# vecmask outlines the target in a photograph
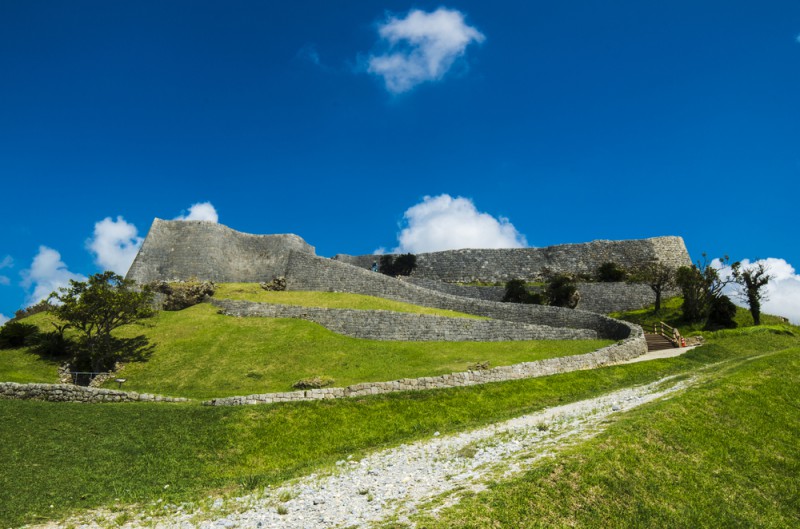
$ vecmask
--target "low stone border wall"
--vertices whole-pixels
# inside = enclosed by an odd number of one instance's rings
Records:
[[[343,388],[328,388],[300,391],[219,398],[203,402],[203,405],[211,405],[215,406],[263,404],[360,397],[364,396],[414,390],[440,389],[475,385],[488,383],[539,377],[575,371],[592,369],[622,362],[639,356],[648,350],[643,333],[633,337],[590,353],[585,354],[553,358],[477,371],[469,371],[437,376],[412,379],[402,379],[385,382],[360,383]]]
[[[597,332],[589,329],[560,328],[501,320],[488,320],[405,313],[382,310],[358,310],[295,306],[211,298],[211,303],[222,309],[224,314],[241,317],[297,318],[315,322],[336,333],[357,338],[387,341],[481,341],[485,342],[498,341],[597,339]]]
[[[107,389],[71,385],[67,384],[45,384],[41,383],[25,384],[6,382],[0,384],[0,399],[33,400],[39,400],[55,402],[75,402],[96,403],[119,402],[185,402],[190,399],[164,396]]]

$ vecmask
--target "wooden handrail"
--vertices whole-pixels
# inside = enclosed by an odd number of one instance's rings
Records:
[[[671,341],[675,347],[681,347],[683,343],[682,337],[678,329],[671,326],[662,321],[654,324],[654,334],[658,334]]]

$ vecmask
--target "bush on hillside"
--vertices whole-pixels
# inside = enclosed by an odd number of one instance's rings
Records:
[[[416,257],[414,254],[408,253],[396,257],[389,254],[381,255],[379,262],[379,271],[384,274],[394,277],[399,276],[410,276],[416,267]]]
[[[317,389],[325,387],[331,385],[335,382],[333,378],[322,376],[316,376],[309,378],[300,380],[294,383],[292,387],[296,389]]]
[[[598,267],[597,274],[597,280],[603,282],[620,282],[625,280],[628,274],[625,269],[622,268],[614,262],[606,262]]]
[[[16,310],[14,318],[15,320],[19,320],[24,318],[38,313],[45,312],[49,311],[52,307],[47,300],[43,300],[24,309]]]
[[[546,295],[550,305],[560,307],[572,308],[573,309],[577,306],[580,299],[580,295],[572,277],[566,274],[558,274],[550,279],[546,287]]]
[[[507,302],[529,304],[543,304],[544,298],[540,292],[532,293],[527,289],[524,281],[519,279],[515,279],[507,282],[505,292],[502,301]]]
[[[735,328],[737,325],[735,318],[737,311],[736,305],[732,302],[728,296],[723,295],[712,299],[707,323],[706,327],[711,330],[715,330],[725,328]]]
[[[0,349],[18,348],[29,345],[38,332],[38,328],[34,325],[13,321],[9,321],[0,328]]]

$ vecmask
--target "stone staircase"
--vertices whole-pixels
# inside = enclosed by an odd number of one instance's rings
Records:
[[[671,349],[675,347],[675,346],[670,340],[659,334],[654,334],[646,333],[645,336],[647,344],[648,351],[656,351],[660,350]]]

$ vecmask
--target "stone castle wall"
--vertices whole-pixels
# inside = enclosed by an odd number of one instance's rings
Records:
[[[433,315],[403,313],[383,310],[357,310],[310,307],[228,300],[211,299],[211,303],[222,309],[223,314],[240,317],[298,318],[317,323],[336,333],[357,338],[387,341],[479,341],[483,342],[498,341],[597,339],[597,332],[589,329],[568,329],[500,320],[487,320],[445,317]]]
[[[292,252],[289,259],[286,277],[288,290],[329,291],[355,293],[382,297],[424,306],[452,310],[496,319],[554,327],[595,330],[599,337],[621,340],[642,332],[640,327],[587,311],[546,306],[493,302],[456,296],[420,287],[400,279],[356,267],[337,261],[299,252]]]
[[[535,281],[543,279],[545,272],[595,275],[599,266],[607,262],[613,262],[625,268],[630,268],[655,259],[676,268],[692,263],[682,237],[668,236],[645,239],[616,241],[599,240],[586,243],[568,244],[539,248],[495,249],[466,249],[417,254],[417,267],[413,275],[422,278],[454,283],[479,281],[494,282],[505,282],[512,279]],[[366,269],[380,259],[379,255],[352,256],[339,254],[334,259]]]
[[[31,400],[40,400],[54,402],[73,402],[96,403],[125,402],[185,402],[189,399],[114,390],[65,384],[44,384],[40,383],[24,384],[9,382],[0,383],[0,399]]]
[[[127,274],[127,278],[142,283],[158,280],[187,280],[191,278],[221,282],[254,282],[269,281],[285,273],[289,252],[294,251],[314,254],[314,248],[294,234],[276,235],[254,235],[238,232],[220,224],[202,221],[169,221],[155,219],[144,242]]]
[[[644,284],[634,284],[622,282],[576,282],[580,298],[577,308],[583,310],[604,314],[620,311],[636,310],[652,305],[655,301],[655,294],[649,286]],[[505,293],[505,287],[499,286],[488,286],[484,287],[463,285],[421,278],[411,276],[403,280],[424,288],[454,295],[490,301],[501,301]],[[679,291],[669,291],[664,294],[664,298],[679,295]],[[535,291],[540,289],[533,287],[529,290]]]

